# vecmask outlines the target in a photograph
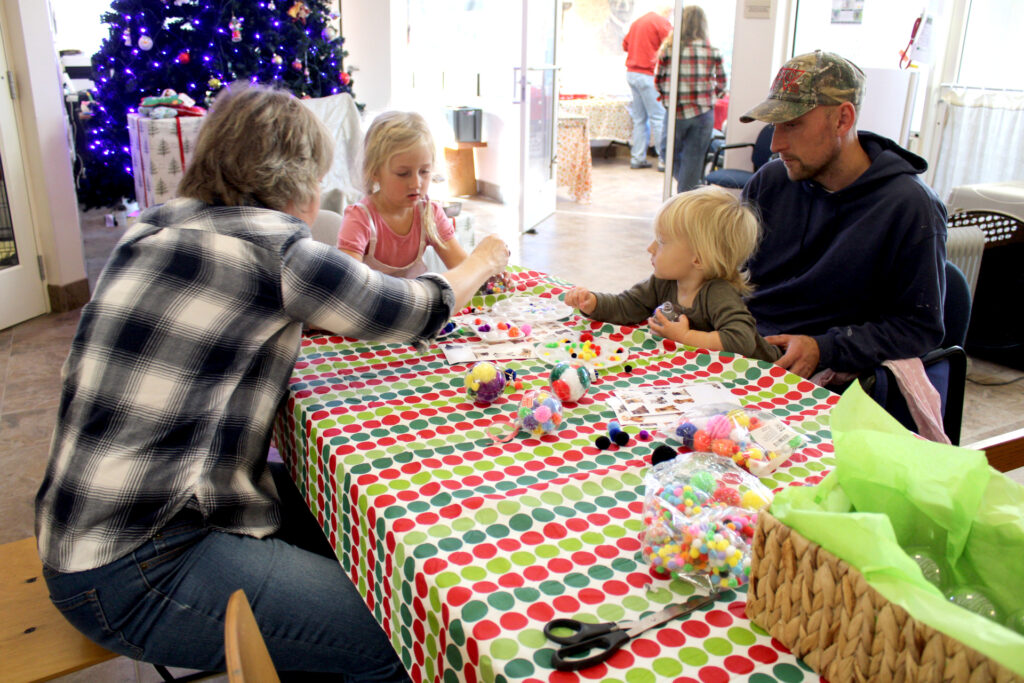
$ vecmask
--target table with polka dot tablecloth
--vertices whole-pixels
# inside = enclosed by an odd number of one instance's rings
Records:
[[[546,622],[559,615],[594,622],[639,618],[695,593],[691,584],[649,571],[640,554],[644,477],[656,439],[599,450],[593,443],[615,416],[605,402],[612,391],[633,386],[713,379],[723,383],[741,401],[781,416],[805,437],[805,445],[764,483],[773,488],[819,481],[834,464],[827,415],[837,396],[773,365],[728,354],[679,349],[641,329],[572,319],[565,322],[632,348],[631,366],[603,373],[583,399],[567,406],[562,430],[536,439],[523,433],[507,443],[495,443],[486,430],[498,415],[513,412],[524,389],[544,387],[549,367],[538,360],[509,362],[524,384],[489,406],[468,402],[461,382],[467,366],[449,366],[437,346],[424,356],[409,347],[382,345],[312,333],[304,336],[286,404],[275,423],[275,442],[353,582],[391,640],[414,681],[704,681],[738,680],[791,682],[817,680],[818,676],[744,616],[745,587],[723,593],[716,603],[636,637],[604,663],[576,673],[554,671],[549,664],[555,647],[541,632]],[[559,297],[569,285],[534,271],[515,271],[516,293]],[[471,339],[464,332],[445,343]]]

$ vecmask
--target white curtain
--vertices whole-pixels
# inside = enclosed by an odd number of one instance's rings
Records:
[[[942,200],[948,199],[950,190],[961,185],[1024,179],[1024,91],[996,91],[943,85],[940,92],[938,121],[941,127],[937,151],[933,158],[934,176],[932,186]]]

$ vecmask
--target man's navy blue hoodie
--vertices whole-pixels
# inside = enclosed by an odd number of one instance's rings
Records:
[[[747,301],[761,334],[800,334],[814,337],[820,350],[819,368],[858,373],[877,366],[884,360],[920,356],[937,347],[942,340],[946,225],[946,207],[918,176],[928,168],[924,159],[873,133],[859,132],[860,143],[872,161],[870,167],[849,186],[831,193],[814,181],[789,181],[782,160],[770,161],[750,179],[743,191],[743,197],[760,209],[764,238],[749,265],[754,291]]]

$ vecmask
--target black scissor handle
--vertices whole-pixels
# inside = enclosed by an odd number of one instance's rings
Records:
[[[608,659],[630,639],[628,632],[621,630],[613,630],[613,631],[565,646],[554,652],[551,661],[553,668],[559,671],[577,671],[593,666]],[[595,649],[600,650],[592,656],[578,659],[569,659],[574,655],[584,654]]]
[[[543,631],[548,640],[564,645],[573,645],[608,633],[618,628],[618,624],[614,622],[592,624],[569,618],[557,618],[548,622],[544,627]],[[552,629],[563,628],[573,631],[572,635],[564,636],[553,634]]]

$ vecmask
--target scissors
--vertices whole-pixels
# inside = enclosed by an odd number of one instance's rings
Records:
[[[624,623],[611,622],[596,624],[584,623],[572,618],[559,618],[549,621],[543,629],[545,636],[550,640],[563,646],[556,651],[551,660],[553,668],[560,671],[574,671],[584,669],[607,660],[628,641],[646,631],[713,602],[718,598],[718,592],[705,596],[693,596],[684,603],[672,605],[660,611],[638,620]],[[568,629],[574,633],[566,636],[554,634],[553,630],[558,628]],[[591,650],[599,650],[592,656],[581,658],[574,657],[588,654]]]

